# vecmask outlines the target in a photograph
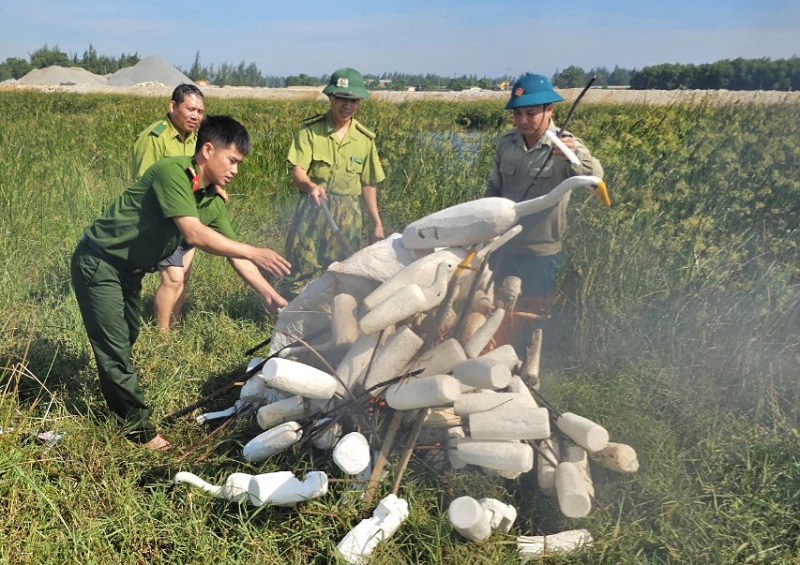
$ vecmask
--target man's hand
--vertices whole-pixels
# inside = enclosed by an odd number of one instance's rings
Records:
[[[326,190],[322,187],[316,184],[314,184],[308,193],[309,197],[316,206],[321,206],[321,200],[327,200]]]
[[[571,150],[574,152],[576,148],[576,141],[574,137],[570,134],[562,134],[559,138],[560,141]],[[558,157],[565,159],[570,159],[558,146],[554,146],[553,153],[556,157]]]
[[[255,265],[278,278],[288,275],[291,271],[291,265],[284,257],[272,250],[267,248],[254,248],[253,256],[249,258]]]
[[[280,311],[288,305],[288,301],[281,296],[276,294],[271,300],[265,301],[268,309],[273,318],[277,319]]]
[[[308,194],[309,197],[316,206],[320,206],[320,202],[327,199],[326,190],[322,187],[312,181],[308,175],[307,171],[298,165],[294,165],[291,172],[292,176],[292,181],[299,192]]]

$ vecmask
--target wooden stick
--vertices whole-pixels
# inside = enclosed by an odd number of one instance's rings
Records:
[[[517,317],[531,320],[535,321],[540,320],[547,320],[551,319],[551,316],[547,314],[539,314],[527,312],[519,311],[514,311],[514,316]]]
[[[458,278],[463,270],[470,268],[470,264],[477,253],[476,249],[472,248],[464,259],[457,267],[449,283],[445,296],[432,320],[428,325],[428,330],[425,337],[421,351],[426,351],[434,345],[438,332],[447,310],[453,300],[458,282]]]
[[[387,463],[398,430],[402,422],[403,416],[403,412],[398,410],[394,412],[375,463],[362,499],[364,504],[370,506],[375,496],[380,478]]]
[[[539,374],[541,353],[542,341],[542,328],[537,328],[532,333],[530,345],[527,347],[525,360],[521,368],[520,375],[522,379],[528,387],[538,390],[540,383]],[[515,316],[519,314],[514,313]]]
[[[391,493],[396,495],[399,489],[400,483],[412,455],[414,447],[416,443],[423,425],[430,411],[429,407],[420,411],[409,435],[401,459],[398,463],[398,465],[391,491]]]

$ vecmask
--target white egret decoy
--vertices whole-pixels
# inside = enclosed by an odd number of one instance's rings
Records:
[[[300,502],[321,496],[327,493],[328,483],[327,476],[324,472],[312,471],[307,474],[305,480],[301,481],[291,471],[283,471],[254,475],[239,473],[232,473],[221,486],[210,484],[189,472],[182,471],[176,474],[173,480],[176,484],[181,483],[187,483],[199,488],[217,498],[222,498],[235,502],[241,502],[248,500],[254,506],[272,505],[277,506],[293,506]]]
[[[452,264],[447,261],[442,261],[437,265],[435,278],[432,284],[424,288],[416,284],[408,284],[363,316],[359,322],[359,330],[366,335],[372,335],[415,314],[428,311],[439,305],[445,297]]]
[[[226,499],[233,502],[240,502],[246,500],[249,495],[248,489],[253,475],[242,473],[234,473],[230,474],[222,485],[214,485],[207,482],[190,472],[181,471],[174,476],[173,481],[175,484],[186,483],[202,489],[213,497]]]
[[[523,217],[551,207],[558,203],[564,195],[573,189],[582,187],[591,189],[606,206],[610,206],[610,201],[605,183],[598,176],[580,175],[565,180],[545,195],[518,203],[502,197],[491,197],[474,200],[453,206],[424,217],[410,224],[404,229],[402,237],[403,245],[410,249],[429,249],[446,246],[467,246],[487,241],[503,233],[513,226]]]
[[[429,287],[434,284],[442,262],[446,262],[447,266],[446,275],[452,275],[459,266],[469,255],[469,250],[462,247],[447,247],[421,257],[403,268],[364,298],[363,305],[368,311],[373,309],[405,287],[411,284],[415,284],[423,288]],[[494,251],[506,243],[521,231],[521,226],[516,226],[495,239],[486,243],[477,253],[472,261],[472,266],[478,265],[487,254]]]

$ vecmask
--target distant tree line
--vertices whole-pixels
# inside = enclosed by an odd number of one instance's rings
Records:
[[[208,67],[203,66],[200,61],[200,54],[198,50],[195,56],[194,62],[189,70],[180,70],[194,82],[202,80],[218,86],[280,87],[284,87],[285,78],[273,76],[264,76],[254,62],[248,64],[244,59],[236,65],[225,62],[216,68],[213,64]]]
[[[615,66],[613,70],[609,71],[606,67],[594,68],[587,71],[578,66],[570,66],[562,70],[558,70],[551,78],[553,85],[559,88],[576,88],[585,86],[592,76],[597,76],[593,86],[606,87],[624,87],[629,85],[632,75],[637,71],[622,68]]]
[[[721,89],[734,90],[770,90],[787,91],[800,89],[800,56],[786,59],[772,60],[768,58],[752,59],[739,58],[722,60],[712,63],[696,65],[690,64],[663,64],[645,67],[640,70],[629,70],[616,67],[610,72],[605,68],[591,69],[587,72],[580,67],[572,66],[558,72],[551,78],[555,87],[568,88],[583,87],[593,75],[598,76],[594,85],[603,87],[628,86],[632,89],[661,89],[665,90],[686,89],[713,90]]]
[[[706,64],[664,64],[644,67],[640,70],[615,67],[610,71],[605,67],[586,70],[576,65],[557,71],[551,78],[554,85],[560,88],[584,87],[592,76],[597,76],[594,85],[600,87],[629,87],[633,89],[665,89],[800,90],[800,56],[787,59],[728,59]],[[69,55],[58,48],[46,45],[30,54],[28,59],[8,58],[0,64],[0,80],[19,79],[34,69],[55,65],[66,67],[80,67],[99,75],[109,74],[139,62],[138,54],[122,54],[118,57],[99,55],[91,43],[81,57],[76,54]],[[303,73],[284,77],[263,74],[254,62],[248,63],[244,60],[235,65],[225,62],[217,67],[201,65],[199,50],[189,70],[179,69],[193,81],[205,80],[210,84],[221,86],[283,87],[300,86],[319,86],[327,83],[328,75],[317,77]],[[435,74],[417,74],[394,72],[385,72],[379,75],[365,74],[365,80],[369,89],[406,90],[444,90],[459,91],[472,88],[491,89],[508,89],[516,77],[508,75],[490,78],[466,75],[448,77]]]
[[[685,65],[667,64],[645,67],[631,76],[630,89],[716,89],[739,90],[768,90],[787,91],[800,89],[800,56],[786,59],[771,60],[767,58],[722,60],[714,63],[695,65]]]
[[[102,75],[113,73],[121,69],[135,65],[140,60],[137,54],[127,54],[123,53],[117,58],[98,54],[94,47],[90,44],[88,49],[80,58],[77,53],[70,55],[62,51],[56,46],[51,47],[47,44],[30,54],[28,60],[19,58],[8,58],[0,64],[0,80],[18,79],[24,76],[32,70],[56,65],[63,67],[79,67],[87,70],[95,74]]]

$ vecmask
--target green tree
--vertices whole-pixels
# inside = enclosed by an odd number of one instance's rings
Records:
[[[232,84],[233,68],[229,63],[225,62],[219,67],[213,79],[214,84],[221,86],[230,85]]]
[[[453,78],[447,83],[447,88],[452,91],[462,91],[467,88],[466,81],[462,78]]]
[[[322,84],[320,80],[315,77],[302,73],[295,76],[290,76],[286,77],[285,82],[286,87],[295,86],[318,86]]]
[[[98,57],[95,49],[91,43],[90,44],[88,50],[84,52],[82,59],[78,63],[79,66],[91,72],[95,72],[94,70],[97,66]]]
[[[632,71],[615,66],[611,72],[608,77],[608,86],[626,86],[630,84],[631,74],[632,76]]]
[[[208,71],[200,65],[200,54],[197,50],[195,57],[193,65],[187,73],[187,75],[192,81],[205,80],[209,80]]]
[[[552,78],[553,86],[561,88],[570,88],[583,87],[588,80],[586,72],[580,67],[572,65],[562,71],[555,74]]]
[[[29,55],[30,63],[33,68],[42,68],[55,65],[66,67],[75,66],[73,60],[65,53],[60,50],[57,45],[50,49],[46,43],[43,47],[35,51]]]
[[[6,80],[11,78],[16,79],[21,78],[31,71],[33,68],[27,60],[16,58],[7,58],[5,62],[0,64],[0,80]]]

